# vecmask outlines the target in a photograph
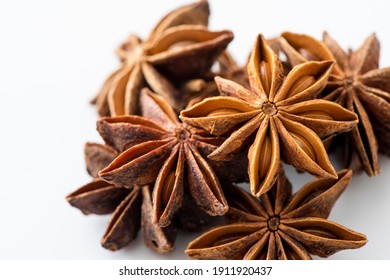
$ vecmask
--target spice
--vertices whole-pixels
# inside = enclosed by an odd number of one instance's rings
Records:
[[[143,117],[133,116],[125,116],[105,118],[98,121],[98,129],[106,143],[118,150],[119,154],[108,166],[99,172],[99,176],[106,181],[122,187],[131,188],[135,185],[154,184],[153,197],[153,220],[161,226],[168,226],[175,212],[181,207],[185,185],[199,206],[210,215],[223,215],[227,210],[227,205],[217,175],[205,157],[214,150],[223,142],[223,138],[210,135],[202,129],[194,128],[179,121],[175,112],[163,98],[150,92],[147,88],[141,92],[141,109]],[[232,171],[232,175],[241,171]]]
[[[230,207],[227,216],[229,224],[211,229],[190,243],[185,253],[191,258],[196,259],[311,259],[311,255],[317,255],[321,257],[327,257],[341,250],[360,248],[368,241],[365,236],[326,219],[335,203],[347,186],[353,173],[347,170],[343,170],[338,173],[338,179],[318,179],[308,183],[293,195],[291,193],[291,185],[285,177],[282,171],[272,189],[258,199],[252,196],[241,188],[233,186],[226,189],[227,197]]]
[[[250,85],[250,90],[234,82],[218,77],[215,80],[222,96],[208,98],[181,112],[180,118],[188,124],[202,128],[215,135],[228,135],[226,141],[208,156],[214,160],[228,160],[238,151],[250,146],[248,154],[249,166],[249,177],[252,194],[260,196],[270,189],[278,177],[281,156],[287,162],[300,169],[322,178],[337,178],[337,174],[329,160],[327,153],[321,139],[334,134],[351,130],[357,123],[357,115],[332,102],[313,98],[325,87],[333,62],[308,62],[293,68],[285,78],[283,74],[283,68],[277,56],[271,49],[263,37],[259,34],[247,67]]]
[[[175,109],[180,110],[194,93],[201,94],[207,93],[213,85],[213,81],[208,81],[211,66],[233,38],[232,32],[228,31],[212,32],[207,29],[209,10],[207,1],[199,1],[192,4],[176,9],[164,17],[151,32],[147,40],[143,41],[135,35],[130,35],[129,39],[116,51],[122,62],[121,66],[108,77],[94,101],[101,116],[114,116],[126,114],[138,114],[138,104],[139,92],[143,87],[148,86],[155,92],[163,96]],[[204,80],[201,88],[194,88],[188,85],[194,80]]]
[[[151,205],[150,191],[149,187],[136,187],[129,189],[119,187],[96,178],[98,170],[106,166],[109,162],[115,158],[116,153],[106,146],[95,144],[87,144],[85,150],[87,169],[95,179],[91,182],[83,186],[67,196],[68,202],[73,206],[79,209],[85,214],[96,214],[100,215],[113,213],[109,223],[101,241],[102,246],[113,251],[120,249],[130,243],[136,236],[140,228],[142,219],[142,224],[144,243],[161,253],[173,250],[173,241],[176,235],[176,230],[174,226],[168,228],[162,229],[152,223],[150,211]]]
[[[120,249],[127,245],[136,238],[138,232],[142,227],[142,236],[145,244],[152,249],[160,253],[164,253],[172,251],[174,247],[174,243],[177,233],[177,228],[181,228],[193,231],[202,229],[208,222],[207,216],[200,211],[197,206],[189,196],[185,194],[186,205],[179,211],[175,217],[175,222],[168,227],[162,228],[155,224],[152,220],[152,199],[150,187],[146,186],[142,187],[135,187],[128,189],[116,186],[97,178],[98,172],[109,164],[117,155],[113,149],[107,146],[94,143],[87,143],[85,147],[85,156],[87,165],[87,169],[94,180],[78,189],[67,196],[68,202],[73,206],[79,209],[85,214],[92,214],[103,215],[112,213],[112,217],[109,223],[101,241],[102,246],[113,251]]]
[[[306,35],[284,32],[281,37],[266,40],[259,34],[245,67],[240,67],[226,49],[233,37],[230,31],[211,32],[207,27],[210,12],[207,0],[200,0],[194,3],[174,10],[163,17],[144,41],[133,34],[115,51],[122,65],[107,78],[94,102],[101,117],[97,122],[97,129],[105,144],[87,143],[85,149],[86,168],[93,180],[67,196],[67,201],[85,214],[112,215],[101,241],[103,247],[113,251],[125,247],[141,232],[145,244],[156,252],[165,253],[173,250],[176,237],[181,229],[193,231],[202,229],[215,216],[224,216],[225,223],[207,231],[190,243],[186,251],[188,257],[196,259],[311,259],[312,255],[327,257],[341,250],[360,248],[368,241],[365,236],[326,219],[334,204],[351,180],[352,171],[346,169],[336,173],[327,155],[328,144],[344,137],[348,149],[351,145],[358,153],[348,151],[350,157],[358,155],[367,173],[372,176],[379,172],[377,148],[389,155],[390,111],[390,68],[378,69],[379,43],[373,34],[356,52],[346,53],[325,33],[323,42]],[[302,187],[294,194],[282,166],[282,160],[300,171],[305,171],[319,178]],[[250,193],[239,187],[231,183],[250,182]],[[215,222],[222,222],[222,217],[216,217]],[[276,53],[285,55],[280,59]]]
[[[233,57],[228,51],[224,51],[219,57],[218,60],[218,64],[220,68],[218,75],[222,77],[233,81],[245,87],[249,87],[249,79],[248,74],[246,70],[246,67],[239,66],[238,64]]]
[[[289,64],[294,65],[310,60],[335,60],[336,64],[333,70],[327,85],[322,95],[326,99],[336,102],[351,111],[356,112],[359,118],[359,124],[347,134],[341,135],[336,143],[343,142],[343,148],[347,153],[347,166],[352,166],[356,170],[363,168],[369,176],[376,176],[380,171],[378,156],[378,142],[380,150],[390,156],[390,68],[378,69],[379,63],[379,42],[374,34],[367,38],[361,47],[355,51],[344,52],[337,42],[324,32],[323,43],[307,35],[284,32],[280,40],[280,46],[288,58]]]

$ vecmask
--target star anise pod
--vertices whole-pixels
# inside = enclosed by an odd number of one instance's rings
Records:
[[[332,208],[338,198],[350,182],[352,172],[348,170],[343,170],[338,173],[338,179],[318,179],[308,183],[292,196],[291,191],[291,185],[282,173],[271,190],[257,199],[239,187],[226,188],[226,192],[229,205],[228,220],[232,223],[211,229],[190,243],[185,253],[191,258],[201,259],[311,259],[311,255],[317,255],[321,257],[327,257],[341,250],[360,248],[367,242],[366,236],[351,230],[327,219]]]
[[[182,98],[182,104],[186,104],[188,108],[194,104],[199,102],[208,97],[219,96],[220,94],[216,85],[214,81],[214,76],[219,76],[236,82],[240,84],[245,86],[249,86],[249,82],[246,67],[240,66],[238,64],[229,52],[226,50],[221,54],[220,54],[213,66],[213,72],[208,75],[210,77],[205,79],[195,79],[185,83],[183,87],[181,87],[181,91],[185,93],[186,98]],[[183,105],[179,106],[184,109]],[[213,81],[209,82],[209,78]]]
[[[141,94],[140,103],[143,117],[135,116],[124,116],[103,118],[98,121],[98,130],[106,143],[118,151],[119,155],[105,168],[99,172],[100,177],[106,181],[127,188],[131,188],[135,185],[155,184],[153,192],[153,220],[161,226],[168,226],[174,214],[182,206],[184,187],[188,188],[189,192],[199,206],[210,215],[223,215],[227,210],[227,204],[218,179],[213,167],[206,158],[213,151],[223,142],[223,138],[210,135],[205,131],[180,122],[175,112],[162,97],[154,94],[145,88]],[[241,168],[246,166],[241,164],[240,168],[231,168],[228,174],[224,171],[228,178],[243,172]]]
[[[173,224],[165,228],[161,228],[152,222],[151,210],[152,206],[151,192],[149,186],[139,187],[135,187],[128,189],[116,186],[97,178],[99,171],[110,163],[117,155],[116,151],[104,145],[87,143],[85,147],[85,156],[87,165],[87,169],[91,176],[95,178],[93,181],[81,187],[67,196],[68,202],[73,206],[79,209],[85,214],[94,214],[103,215],[112,213],[112,217],[102,238],[101,243],[104,248],[114,251],[119,249],[127,245],[134,239],[135,239],[140,228],[142,228],[142,234],[144,242],[147,246],[160,253],[169,252],[173,250],[173,246],[176,235],[176,225]]]
[[[164,17],[156,26],[145,41],[134,35],[130,36],[127,42],[120,47],[117,52],[122,62],[121,66],[108,77],[95,100],[99,114],[103,116],[114,116],[126,114],[139,114],[138,107],[139,92],[143,87],[148,86],[155,92],[165,97],[174,108],[179,110],[185,105],[189,98],[194,92],[201,94],[209,91],[210,85],[215,89],[214,81],[207,81],[211,66],[233,38],[232,32],[228,31],[212,32],[207,29],[209,10],[208,1],[199,1],[192,4],[176,9]],[[194,80],[205,79],[202,88],[192,86]]]
[[[277,53],[284,53],[286,57],[284,64],[287,68],[291,68],[302,63],[310,61],[334,61],[334,57],[330,51],[323,42],[317,40],[312,37],[305,34],[297,34],[289,32],[285,32],[279,37],[272,39],[272,49]],[[340,71],[339,67],[336,63],[332,69],[332,73]]]
[[[374,34],[367,38],[361,47],[355,51],[344,52],[334,39],[325,32],[322,42],[303,34],[297,34],[285,32],[280,40],[281,48],[288,58],[291,65],[295,65],[310,60],[323,60],[334,59],[337,63],[333,70],[323,94],[324,99],[333,101],[358,114],[359,123],[350,133],[343,135],[344,147],[347,152],[347,166],[356,165],[355,158],[357,153],[361,166],[370,177],[376,175],[381,171],[378,159],[378,144],[381,151],[390,156],[390,67],[378,69],[380,44]],[[354,148],[351,148],[351,139]]]
[[[282,154],[284,160],[299,169],[320,177],[337,179],[337,175],[329,159],[321,139],[337,133],[348,131],[357,124],[357,116],[334,102],[316,99],[312,100],[325,86],[332,67],[332,62],[308,62],[295,67],[284,77],[283,68],[278,58],[261,35],[259,35],[254,47],[247,67],[250,86],[250,90],[230,80],[217,77],[215,79],[219,90],[222,96],[208,98],[181,112],[181,118],[184,122],[204,129],[215,135],[230,135],[224,143],[208,156],[214,160],[228,160],[238,151],[250,146],[248,154],[250,183],[252,194],[259,196],[271,188],[279,174],[280,159]]]
[[[218,60],[219,72],[217,72],[218,76],[220,76],[226,79],[231,80],[245,87],[249,87],[249,81],[248,74],[246,70],[246,65],[244,66],[239,66],[238,64],[232,56],[228,51],[224,51],[219,57]]]

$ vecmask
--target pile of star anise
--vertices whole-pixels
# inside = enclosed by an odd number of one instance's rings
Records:
[[[93,180],[67,196],[68,202],[86,214],[113,214],[101,242],[104,248],[117,250],[129,244],[141,230],[146,245],[159,253],[171,252],[177,234],[184,230],[202,230],[213,215],[224,217],[189,244],[186,253],[192,259],[310,259],[312,255],[326,257],[340,250],[358,248],[368,242],[365,236],[326,219],[335,202],[348,185],[353,171],[364,170],[370,177],[379,174],[378,150],[390,156],[390,68],[379,69],[379,43],[374,35],[370,36],[358,50],[346,52],[325,32],[322,42],[307,35],[286,32],[276,38],[266,39],[261,35],[255,38],[251,55],[245,67],[239,67],[226,50],[234,35],[229,31],[212,31],[208,29],[209,7],[207,1],[202,0],[175,10],[163,17],[144,41],[133,34],[117,50],[121,66],[107,78],[94,102],[101,117],[97,122],[97,129],[105,144],[89,143],[85,145],[86,166]],[[294,195],[281,163],[290,164],[300,171],[312,174],[316,179],[302,187]],[[342,152],[346,169],[336,172],[328,157],[328,152]],[[250,193],[243,189],[242,182],[250,184]]]

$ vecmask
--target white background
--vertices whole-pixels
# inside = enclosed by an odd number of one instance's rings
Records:
[[[102,142],[94,128],[97,115],[89,102],[99,89],[107,75],[119,65],[113,50],[132,32],[144,38],[159,19],[172,9],[191,2],[182,0],[158,1],[143,0],[139,1],[74,1],[17,0],[0,2],[0,132],[0,259],[187,259],[183,251],[189,241],[198,234],[180,235],[176,243],[177,247],[174,253],[161,256],[145,248],[140,237],[126,248],[114,253],[103,249],[99,243],[110,216],[86,216],[66,203],[65,196],[90,180],[85,170],[83,146],[86,141]],[[382,47],[381,66],[390,66],[390,41],[388,9],[386,1],[232,1],[210,0],[211,11],[210,26],[211,30],[230,29],[235,33],[235,38],[229,48],[239,62],[244,62],[258,33],[262,33],[267,37],[275,36],[285,30],[307,33],[319,39],[325,29],[344,47],[357,48],[370,33],[376,32]],[[390,259],[390,159],[381,156],[382,173],[373,179],[363,175],[355,176],[351,184],[334,207],[330,219],[367,235],[369,242],[361,249],[344,251],[333,255],[331,259]],[[313,178],[307,175],[299,175],[290,168],[287,173],[296,188]]]

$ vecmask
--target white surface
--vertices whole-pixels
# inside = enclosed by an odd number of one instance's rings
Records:
[[[85,170],[83,146],[86,141],[102,142],[95,130],[96,113],[89,101],[99,89],[107,75],[119,65],[113,50],[133,31],[144,38],[160,17],[172,9],[190,1],[173,0],[167,1],[76,1],[20,0],[22,1],[0,1],[0,63],[1,107],[0,168],[1,172],[0,201],[1,240],[0,259],[186,259],[183,251],[188,241],[198,234],[178,237],[176,251],[172,254],[160,256],[144,247],[140,237],[132,244],[123,250],[113,253],[101,248],[99,242],[110,216],[83,216],[79,210],[69,206],[65,200],[66,195],[90,180]],[[390,66],[390,40],[387,1],[224,1],[210,0],[211,10],[210,29],[230,29],[235,32],[235,39],[229,48],[235,57],[241,62],[245,60],[258,33],[264,33],[268,38],[286,30],[307,33],[319,38],[325,29],[344,47],[357,48],[371,32],[376,32],[382,47],[381,66]],[[367,235],[370,242],[362,249],[345,251],[336,254],[331,259],[390,259],[390,159],[381,157],[382,173],[373,179],[363,175],[354,177],[353,182],[338,201],[331,215],[330,219]],[[303,176],[290,169],[287,174],[297,188],[312,178],[307,175]]]

